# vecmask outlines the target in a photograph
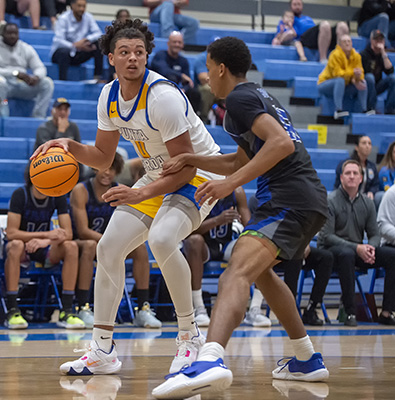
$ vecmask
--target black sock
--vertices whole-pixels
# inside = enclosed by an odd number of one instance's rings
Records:
[[[89,303],[89,295],[90,291],[88,290],[76,289],[76,297],[78,304],[78,305],[81,310],[81,307],[85,306],[85,304]]]
[[[13,308],[18,308],[17,301],[17,297],[18,293],[16,292],[7,292],[6,298],[7,300],[7,306],[8,310],[15,309]]]
[[[67,291],[63,291],[62,293],[62,297],[63,311],[65,311],[67,313],[72,313],[73,306],[74,292]]]
[[[147,289],[137,289],[137,293],[138,309],[141,310],[145,302],[149,302],[149,290]]]

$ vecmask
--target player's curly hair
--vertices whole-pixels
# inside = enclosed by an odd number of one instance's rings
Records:
[[[147,53],[150,54],[154,46],[153,42],[154,38],[153,33],[149,30],[147,25],[142,20],[135,18],[137,19],[124,21],[116,20],[112,21],[112,24],[106,27],[105,32],[99,40],[99,45],[104,55],[107,55],[114,52],[115,46],[117,41],[122,38],[131,39],[140,39],[144,42]]]
[[[235,37],[228,36],[216,40],[208,46],[207,51],[211,58],[213,60],[218,64],[222,63],[228,68],[232,75],[239,77],[244,77],[251,66],[251,54],[246,44],[241,40]]]

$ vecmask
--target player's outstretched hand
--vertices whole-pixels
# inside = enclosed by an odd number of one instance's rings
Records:
[[[217,200],[225,197],[232,193],[235,188],[229,181],[229,179],[224,179],[220,180],[213,180],[205,182],[198,187],[195,196],[195,200],[201,205],[208,200],[208,204],[210,205]]]
[[[103,200],[110,204],[111,206],[115,207],[119,205],[128,204],[136,204],[140,203],[143,199],[141,195],[141,191],[138,189],[134,189],[124,185],[119,185],[111,188],[102,195]]]
[[[48,150],[49,148],[54,147],[59,147],[63,148],[66,153],[69,151],[68,146],[69,139],[67,138],[58,138],[60,139],[56,139],[50,140],[44,143],[37,148],[34,152],[30,158],[30,160],[31,160],[35,158],[40,154],[45,154]]]
[[[162,175],[164,176],[176,173],[183,169],[187,164],[186,160],[186,156],[184,154],[180,154],[171,158],[165,162],[162,168]]]

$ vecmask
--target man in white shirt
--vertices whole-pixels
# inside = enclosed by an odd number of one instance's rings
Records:
[[[54,86],[52,79],[46,76],[47,72],[46,68],[33,47],[19,39],[19,30],[17,25],[10,23],[5,26],[0,41],[0,87],[1,115],[5,116],[9,115],[8,104],[6,100],[10,98],[27,99],[33,99],[35,103],[32,114],[34,118],[46,118],[50,101],[52,97]],[[27,73],[28,69],[32,71],[32,74]]]
[[[55,28],[55,34],[51,49],[52,62],[59,65],[59,80],[67,80],[67,73],[69,65],[79,65],[86,62],[93,57],[95,61],[94,79],[101,79],[103,64],[103,56],[98,46],[97,41],[100,37],[102,33],[92,14],[85,12],[87,3],[87,0],[71,0],[71,9],[63,13],[59,18]]]

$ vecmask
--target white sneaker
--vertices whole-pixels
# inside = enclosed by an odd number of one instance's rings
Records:
[[[118,392],[122,385],[121,379],[117,376],[94,376],[85,382],[81,379],[75,379],[72,381],[65,377],[62,377],[59,382],[60,386],[64,389],[70,391],[80,394],[84,397],[90,399],[98,399],[115,400]],[[76,399],[78,397],[72,397]]]
[[[208,315],[205,307],[198,307],[195,311],[195,321],[199,327],[205,327],[209,326],[210,322],[210,318]]]
[[[162,327],[162,324],[160,320],[159,320],[155,317],[155,313],[151,310],[149,302],[145,302],[141,310],[137,311],[133,322],[135,326],[147,328],[154,328],[158,329]]]
[[[193,336],[192,332],[188,331],[180,331],[176,339],[177,351],[175,357],[172,362],[169,372],[171,373],[175,373],[181,370],[185,366],[190,366],[197,358],[200,349],[204,344],[206,340],[205,336],[204,336],[197,327],[198,332],[198,336]]]
[[[252,307],[246,314],[244,321],[245,324],[250,325],[256,327],[269,327],[272,325],[270,319],[263,315],[259,307]]]
[[[349,113],[348,111],[340,110],[339,110],[334,112],[334,117],[332,117],[336,120],[342,118],[349,117]]]
[[[109,354],[99,348],[97,342],[92,340],[89,347],[83,356],[77,360],[64,363],[60,367],[60,372],[64,375],[86,375],[101,374],[101,375],[117,373],[122,367],[122,363],[118,359],[114,343]],[[76,352],[85,350],[75,350]]]
[[[89,329],[93,328],[94,322],[94,315],[88,303],[85,306],[81,307],[81,308],[77,316],[85,323],[85,327]]]
[[[197,394],[206,393],[215,393],[223,391],[231,385],[233,378],[232,372],[224,365],[222,359],[218,359],[214,362],[208,362],[202,361],[198,362],[194,362],[191,366],[184,369],[176,374],[165,377],[167,380],[152,391],[152,395],[158,399],[185,399]]]

